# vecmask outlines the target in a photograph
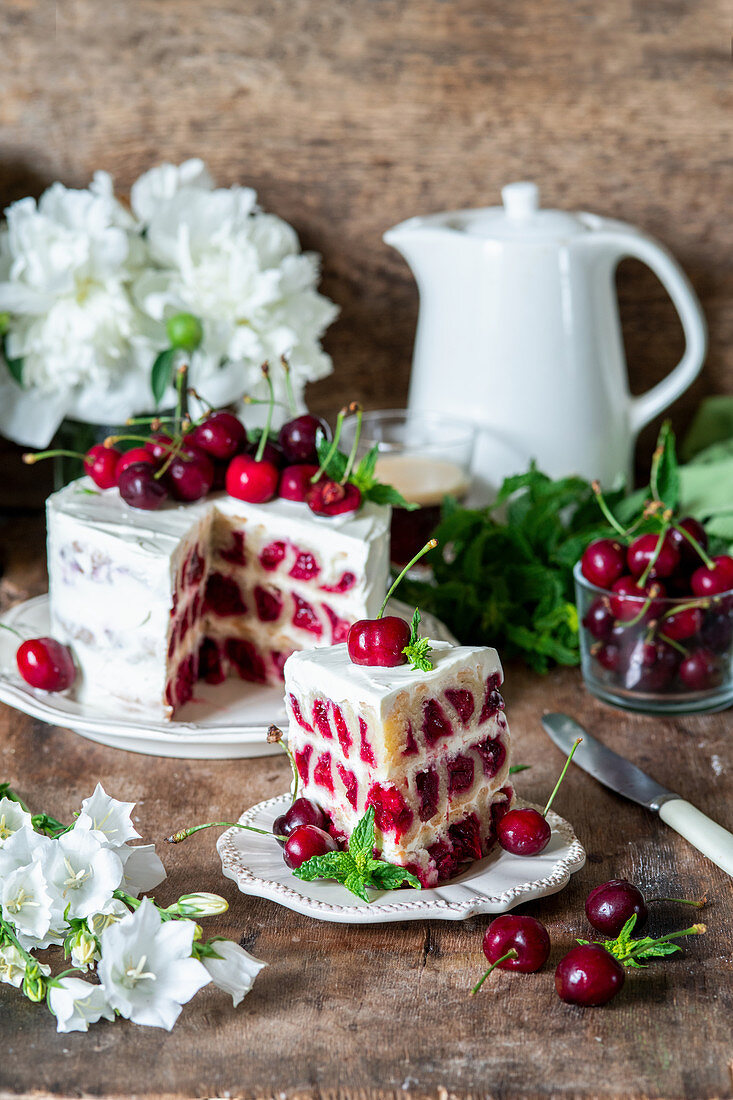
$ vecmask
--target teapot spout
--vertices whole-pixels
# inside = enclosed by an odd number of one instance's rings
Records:
[[[397,250],[404,258],[416,274],[425,262],[431,262],[439,252],[444,256],[447,249],[452,249],[456,241],[460,239],[460,235],[455,232],[455,227],[446,222],[445,215],[434,215],[426,217],[416,216],[406,220],[387,230],[383,235],[384,242]]]

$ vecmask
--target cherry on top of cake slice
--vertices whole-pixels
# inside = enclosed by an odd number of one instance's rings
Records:
[[[377,616],[373,619],[358,620],[350,627],[347,638],[348,655],[353,665],[394,668],[409,663],[413,669],[426,672],[432,669],[430,640],[419,638],[420,612],[416,607],[410,624],[398,616],[383,616],[387,603],[402,579],[421,557],[439,545],[434,537],[407,563],[388,590]]]

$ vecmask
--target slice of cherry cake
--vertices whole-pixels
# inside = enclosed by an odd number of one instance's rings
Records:
[[[499,688],[504,676],[495,649],[454,646],[444,642],[432,642],[433,670],[421,673],[406,664],[396,667],[357,666],[349,660],[346,644],[292,655],[285,663],[285,686],[289,723],[288,739],[294,754],[304,795],[321,805],[332,819],[335,831],[348,837],[369,806],[373,806],[384,860],[409,868],[426,887],[452,877],[463,864],[485,856],[495,842],[496,824],[512,803],[514,793],[509,783],[509,732]]]

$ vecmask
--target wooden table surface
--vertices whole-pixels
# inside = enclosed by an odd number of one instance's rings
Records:
[[[155,840],[170,875],[157,896],[164,903],[193,888],[223,893],[231,905],[225,916],[207,922],[207,931],[235,938],[270,964],[237,1010],[221,992],[207,988],[186,1006],[173,1032],[103,1021],[86,1034],[57,1035],[53,1018],[6,985],[0,987],[0,1095],[319,1098],[466,1097],[731,1097],[733,1069],[732,880],[647,812],[607,792],[577,768],[571,768],[555,805],[572,821],[588,852],[587,865],[559,895],[521,908],[547,922],[553,945],[550,963],[537,975],[495,974],[474,999],[468,991],[483,969],[481,938],[489,918],[352,927],[315,922],[264,900],[245,898],[221,874],[212,830],[172,849],[160,842],[175,826],[232,815],[288,786],[288,767],[283,758],[209,762],[162,759],[107,749],[3,707],[0,711],[0,779],[7,779],[30,804],[66,820],[99,780],[112,795],[138,803],[136,824],[146,841]],[[630,716],[609,708],[587,696],[576,670],[559,671],[543,679],[514,666],[507,668],[507,709],[518,761],[532,765],[516,782],[521,795],[542,802],[563,760],[538,723],[546,708],[574,714],[601,738],[733,830],[732,713],[672,720]],[[553,989],[553,967],[578,936],[589,935],[582,904],[590,888],[614,876],[633,880],[650,896],[707,896],[707,935],[686,941],[683,953],[629,976],[622,994],[606,1008],[581,1010],[561,1003]],[[36,520],[16,520],[1,592],[3,606],[44,589],[41,528]],[[651,929],[664,930],[691,924],[696,911],[661,903],[652,906]]]

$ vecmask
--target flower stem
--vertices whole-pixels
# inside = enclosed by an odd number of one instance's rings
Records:
[[[475,995],[479,990],[486,979],[496,967],[508,959],[513,959],[518,958],[518,953],[514,948],[510,948],[503,956],[490,965],[490,966],[471,990],[471,995]]]
[[[287,837],[274,834],[270,831],[261,829],[251,826],[244,825],[238,822],[231,822],[221,821],[201,824],[184,829],[170,836],[165,838],[168,843],[179,843],[201,830],[213,827],[223,827],[227,828],[236,827],[262,835],[273,837],[278,840],[287,840]]]
[[[541,816],[546,817],[549,810],[572,759],[578,745],[582,742],[583,738],[577,738],[574,743],[567,758],[563,769],[543,811]]]
[[[393,593],[407,572],[413,567],[415,563],[429,551],[437,547],[438,543],[437,539],[433,538],[406,564],[388,590],[382,605],[376,617],[378,620],[382,617],[387,604]]]
[[[264,377],[268,387],[269,395],[268,411],[266,417],[265,425],[262,431],[255,457],[256,462],[262,461],[265,447],[268,441],[272,419],[274,402],[274,391],[272,381],[270,377],[269,365],[266,361],[261,368]]]
[[[285,374],[286,384],[286,390],[291,413],[294,418],[297,414],[297,407],[292,386],[292,380],[289,363],[285,353],[279,357]]]

